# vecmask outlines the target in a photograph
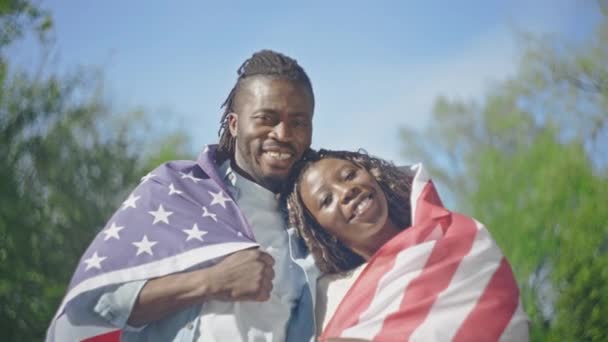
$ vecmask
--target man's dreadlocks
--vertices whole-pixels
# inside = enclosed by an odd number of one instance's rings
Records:
[[[254,76],[264,76],[288,80],[300,83],[309,90],[314,102],[314,96],[311,82],[303,68],[293,59],[280,53],[270,50],[262,50],[255,53],[240,66],[237,72],[238,76],[236,83],[221,107],[224,111],[221,118],[218,134],[220,138],[219,143],[218,152],[232,156],[234,152],[235,140],[230,133],[228,126],[228,114],[234,111],[234,104],[236,96],[244,80]]]

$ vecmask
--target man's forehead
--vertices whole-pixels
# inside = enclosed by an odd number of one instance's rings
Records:
[[[299,81],[286,79],[277,77],[261,76],[253,76],[242,81],[235,95],[235,105],[238,107],[246,104],[262,106],[268,106],[285,104],[292,105],[309,106],[313,104],[312,94],[306,85]]]

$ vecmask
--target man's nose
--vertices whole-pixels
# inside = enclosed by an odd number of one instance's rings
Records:
[[[279,122],[278,124],[274,126],[271,132],[271,137],[279,141],[290,141],[292,137],[292,130],[287,123],[283,122]]]

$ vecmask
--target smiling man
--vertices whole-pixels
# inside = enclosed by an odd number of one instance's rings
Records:
[[[316,272],[312,260],[302,248],[293,229],[288,229],[277,196],[295,162],[301,158],[311,144],[314,97],[311,81],[295,60],[274,51],[264,50],[256,53],[239,68],[237,81],[223,105],[219,144],[206,147],[197,161],[177,161],[164,164],[147,175],[115,214],[86,251],[75,273],[69,290],[48,332],[47,341],[77,340],[96,333],[111,331],[105,335],[127,341],[304,341],[314,337],[313,307]],[[88,330],[84,335],[74,331],[92,323],[110,330]]]

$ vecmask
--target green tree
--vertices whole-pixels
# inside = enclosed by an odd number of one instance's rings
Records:
[[[606,155],[608,142],[608,19],[604,17],[595,34],[582,44],[575,45],[554,37],[545,38],[525,37],[525,49],[516,75],[493,86],[481,102],[438,98],[433,113],[432,126],[422,132],[405,129],[401,132],[408,157],[418,157],[428,165],[432,174],[451,189],[460,209],[476,217],[487,225],[512,265],[520,284],[525,308],[532,320],[532,340],[579,341],[605,341],[608,330],[608,287],[608,176]]]
[[[80,256],[97,232],[143,174],[155,163],[185,155],[186,138],[178,133],[169,136],[161,135],[162,151],[148,151],[143,155],[139,154],[149,142],[147,137],[137,140],[132,133],[134,127],[144,124],[145,115],[115,115],[102,98],[100,75],[89,70],[69,75],[34,76],[26,72],[12,69],[4,48],[18,42],[28,31],[37,33],[43,45],[52,28],[51,15],[26,1],[0,0],[0,118],[0,241],[0,328],[4,341],[31,341],[43,339],[50,320],[57,308]]]

